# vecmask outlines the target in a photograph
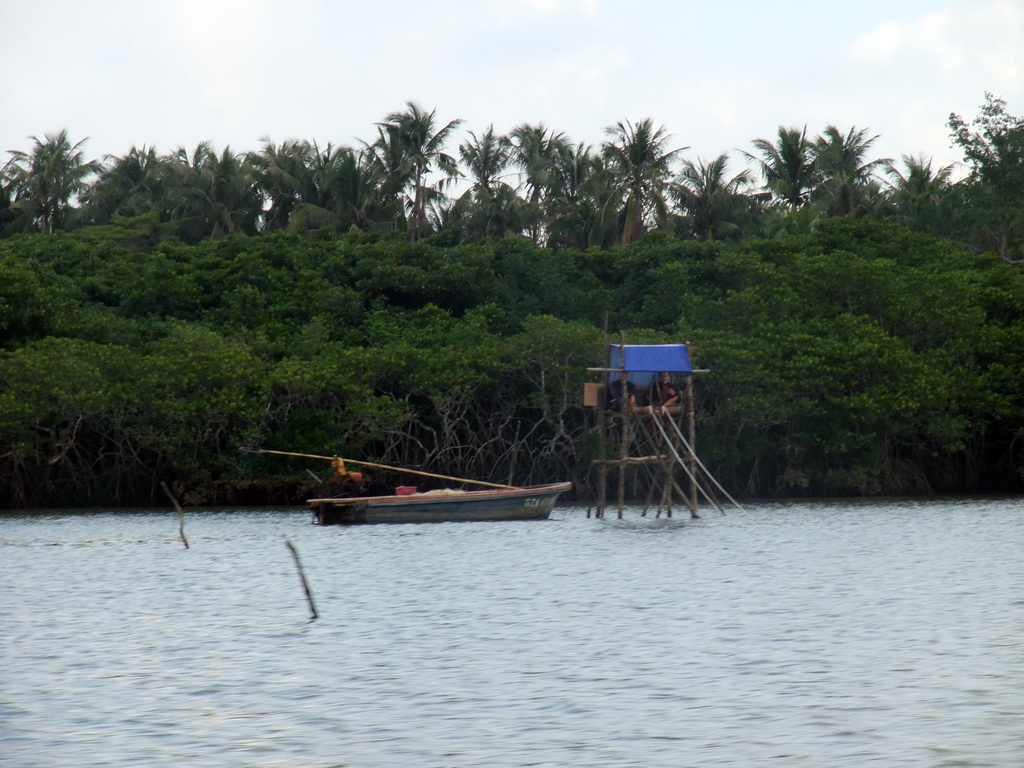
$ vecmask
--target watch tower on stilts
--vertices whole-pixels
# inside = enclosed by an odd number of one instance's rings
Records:
[[[708,472],[696,452],[696,405],[694,395],[694,376],[708,371],[691,367],[690,344],[628,345],[620,332],[620,343],[607,345],[606,366],[587,369],[600,375],[600,381],[585,385],[584,405],[597,410],[598,458],[593,462],[597,475],[595,516],[604,518],[608,503],[609,486],[613,487],[616,497],[617,517],[622,519],[630,486],[637,503],[643,496],[642,517],[653,509],[655,517],[672,517],[674,507],[680,503],[688,509],[692,518],[698,518],[701,498],[724,515],[724,509],[715,496],[721,495],[739,506]],[[651,393],[660,392],[658,378],[661,372],[668,373],[671,385],[678,396],[664,406]]]

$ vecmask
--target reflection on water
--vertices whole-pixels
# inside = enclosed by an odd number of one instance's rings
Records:
[[[309,525],[305,510],[188,511],[184,549],[174,513],[71,513],[0,517],[0,765],[5,766],[646,766],[994,766],[1024,766],[1024,589],[1024,503],[1018,500],[900,501],[764,504],[701,519],[587,519],[584,510],[561,508],[546,522],[321,528]],[[286,539],[299,550],[320,618],[313,622]]]

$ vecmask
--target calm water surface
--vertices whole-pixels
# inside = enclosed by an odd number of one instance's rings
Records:
[[[348,766],[353,768],[507,766],[787,766],[1024,766],[1024,500],[766,503],[690,519],[587,519],[584,509],[560,508],[545,522],[323,528],[310,526],[304,509],[187,511],[188,550],[178,538],[178,517],[172,512],[56,513],[0,516],[0,766]],[[300,555],[320,618],[313,621],[287,540]]]

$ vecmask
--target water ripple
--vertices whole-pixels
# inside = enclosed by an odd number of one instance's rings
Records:
[[[300,510],[216,510],[187,513],[188,550],[178,540],[176,516],[151,512],[27,515],[0,517],[0,766],[403,766],[755,766],[984,766],[1014,768],[1024,765],[1024,660],[1019,639],[1024,622],[1024,506],[1017,500],[893,501],[762,504],[704,519],[588,519],[582,510],[557,510],[552,522],[318,529]],[[285,538],[300,550],[320,617],[312,622]]]

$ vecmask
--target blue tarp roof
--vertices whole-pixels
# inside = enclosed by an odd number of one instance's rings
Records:
[[[623,369],[629,372],[639,372],[656,373],[662,371],[673,373],[692,372],[687,344],[663,344],[661,345],[610,345],[610,368]],[[623,364],[623,350],[625,359]]]

